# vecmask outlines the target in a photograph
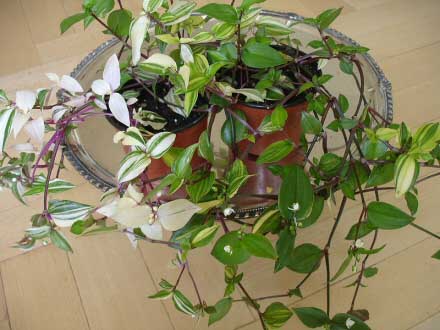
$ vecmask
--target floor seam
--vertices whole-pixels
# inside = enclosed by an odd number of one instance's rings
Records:
[[[6,314],[8,319],[9,329],[11,329],[12,330],[11,319],[10,320],[9,309],[6,295],[5,288],[5,283],[3,277],[3,275],[1,269],[0,270],[0,278],[2,285],[3,293],[5,301]]]

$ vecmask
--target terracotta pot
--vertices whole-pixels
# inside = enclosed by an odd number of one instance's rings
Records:
[[[244,152],[251,144],[249,155],[243,160],[250,174],[254,174],[240,191],[240,194],[235,197],[233,202],[245,208],[250,207],[261,206],[273,203],[273,201],[253,196],[251,195],[277,194],[281,183],[280,177],[274,175],[268,170],[266,165],[259,165],[255,162],[258,157],[270,144],[281,140],[290,139],[294,142],[296,146],[299,146],[301,133],[301,112],[306,110],[307,106],[307,102],[302,98],[297,100],[290,105],[285,107],[288,113],[288,117],[284,129],[281,131],[265,135],[257,139],[255,145],[248,141],[242,141],[238,143],[240,153]],[[273,109],[263,108],[245,104],[237,104],[234,109],[238,109],[244,112],[250,126],[257,129],[263,120],[265,116],[270,115]],[[293,152],[277,163],[281,165],[300,163],[304,160],[302,148],[296,147]]]

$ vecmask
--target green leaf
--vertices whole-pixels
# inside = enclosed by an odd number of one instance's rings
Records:
[[[209,137],[207,132],[206,130],[200,135],[199,139],[198,152],[201,157],[207,160],[212,164],[214,163],[214,155],[213,146],[209,139]]]
[[[341,71],[349,75],[352,75],[353,73],[353,62],[343,57],[340,58],[339,66]]]
[[[63,19],[60,25],[61,34],[65,33],[70,27],[77,23],[81,21],[86,17],[89,15],[86,13],[78,13]]]
[[[226,234],[219,238],[216,243],[211,253],[217,260],[226,265],[235,265],[240,264],[245,262],[249,259],[251,255],[246,248],[243,243],[241,239],[239,231],[233,231]]]
[[[301,228],[305,228],[310,226],[312,225],[318,220],[322,213],[324,206],[324,198],[320,196],[315,195],[314,200],[313,206],[310,215],[303,220],[299,224]]]
[[[375,227],[368,222],[362,222],[358,225],[357,223],[352,226],[349,231],[349,232],[345,238],[347,240],[354,240],[358,238],[361,238],[367,235],[377,228],[375,228]]]
[[[251,6],[255,4],[264,2],[266,0],[243,0],[243,1],[239,8],[240,8],[244,11],[245,11],[251,7]]]
[[[109,13],[113,8],[115,3],[114,4],[114,0],[97,0],[93,2],[95,3],[91,9],[93,13],[100,17],[103,17]]]
[[[198,202],[211,191],[211,189],[215,181],[215,173],[210,171],[207,177],[205,172],[200,175],[206,176],[203,179],[195,179],[198,181],[195,183],[187,186],[186,188],[189,195],[192,201],[196,203]]]
[[[124,157],[121,162],[121,165],[118,171],[117,176],[118,182],[121,183],[129,181],[139,176],[147,167],[151,163],[151,159],[142,151],[136,151],[131,152]]]
[[[0,111],[0,155],[1,155],[6,145],[6,142],[10,134],[14,117],[15,117],[15,113],[14,108],[9,108],[11,109],[7,109]]]
[[[70,230],[70,232],[76,235],[80,235],[88,228],[92,226],[95,222],[95,221],[91,216],[90,218],[84,221],[85,220],[79,220],[74,222],[71,227]]]
[[[319,162],[319,167],[325,174],[330,176],[336,174],[340,167],[342,162],[342,158],[339,156],[333,153],[325,153],[321,158]]]
[[[185,115],[188,116],[189,116],[197,101],[198,97],[198,89],[195,89],[186,93],[185,92],[184,105]]]
[[[263,318],[264,322],[272,328],[280,328],[290,319],[293,314],[291,310],[283,304],[279,302],[274,302],[267,307],[263,314]]]
[[[392,163],[388,163],[383,165],[378,165],[373,168],[366,184],[366,187],[369,187],[380,186],[393,180],[394,176],[394,164]]]
[[[415,183],[418,177],[420,170],[420,166],[418,162],[410,155],[402,154],[397,158],[395,165],[394,178],[395,184],[396,196],[399,197],[403,195],[410,190]]]
[[[196,150],[198,146],[198,144],[196,143],[184,149],[184,150],[177,158],[173,164],[172,169],[172,171],[178,176],[176,177],[182,178],[186,177],[191,168],[191,161]]]
[[[182,312],[191,316],[195,316],[196,312],[193,305],[187,297],[182,294],[179,290],[175,290],[173,296],[173,301],[176,308],[177,309]]]
[[[331,279],[330,281],[334,281],[342,275],[350,264],[353,258],[353,256],[350,252],[347,257],[344,260],[336,273]]]
[[[398,229],[403,227],[411,223],[415,218],[407,214],[396,207],[390,204],[383,202],[378,202],[374,201],[369,203],[367,210],[368,222],[374,226],[380,229],[390,230],[394,229]]]
[[[293,151],[294,147],[294,143],[290,140],[283,140],[272,143],[268,146],[259,156],[256,163],[260,165],[266,163],[278,162],[283,159]]]
[[[285,126],[286,121],[288,117],[288,113],[286,109],[283,106],[279,105],[278,104],[272,112],[271,117],[271,121],[274,126],[282,128]]]
[[[409,209],[412,216],[413,216],[417,213],[418,209],[418,200],[416,195],[411,192],[407,192],[405,195],[405,199],[407,204],[408,209]]]
[[[342,112],[347,112],[349,108],[349,102],[347,98],[342,94],[340,94],[338,98],[338,101],[341,108]]]
[[[363,277],[369,278],[375,276],[378,272],[378,268],[376,267],[369,267],[365,269],[363,275],[365,276]]]
[[[322,127],[321,122],[317,119],[311,114],[305,111],[301,113],[301,126],[305,134],[309,134],[318,135],[322,132]]]
[[[303,324],[310,328],[315,328],[329,324],[330,321],[326,313],[320,309],[313,307],[302,307],[298,308],[293,309],[296,314]]]
[[[354,323],[350,328],[349,330],[371,330],[369,326],[362,321],[361,319],[354,315],[363,315],[364,312],[366,312],[368,316],[368,311],[362,310],[358,311],[353,310],[350,314],[344,314],[340,313],[335,315],[331,321],[332,325],[331,324],[330,330],[346,330],[347,328],[347,320],[349,319],[353,321]]]
[[[232,298],[228,297],[229,298],[224,298],[217,302],[214,307],[215,307],[215,312],[209,315],[209,318],[208,325],[210,325],[222,319],[228,313],[232,306]]]
[[[440,260],[440,250],[437,251],[437,252],[432,255],[432,258]]]
[[[229,198],[231,198],[237,194],[239,189],[244,185],[251,176],[252,175],[242,175],[244,176],[235,177],[230,183],[227,188],[227,191],[226,191]]]
[[[260,234],[244,234],[242,242],[246,249],[254,256],[264,258],[272,259],[276,259],[277,255],[275,250],[272,245],[269,239],[264,236]]]
[[[290,261],[291,256],[294,246],[295,241],[295,237],[288,228],[280,232],[278,241],[276,243],[276,250],[278,255],[278,259],[275,268],[275,272],[276,272],[284,268]]]
[[[109,226],[105,226],[99,227],[83,232],[82,236],[91,236],[103,233],[109,233],[118,230],[118,226],[116,223],[115,225]]]
[[[382,157],[386,152],[388,148],[387,147],[382,141],[378,141],[366,140],[361,147],[363,155],[364,153],[365,158],[369,160],[373,160]]]
[[[252,232],[255,233],[265,234],[275,229],[279,226],[281,222],[281,218],[280,213],[278,209],[270,208],[268,208],[256,219]]]
[[[300,289],[301,288],[293,288],[295,289],[290,289],[288,293],[289,297],[296,296],[300,298],[303,298],[303,295]]]
[[[205,14],[210,17],[215,18],[221,21],[232,24],[237,24],[239,19],[238,13],[234,7],[226,4],[210,3],[197,10],[200,14]]]
[[[54,230],[52,230],[49,235],[50,238],[52,243],[59,248],[67,252],[73,252],[73,251],[69,243],[66,238],[61,232]]]
[[[238,120],[231,116],[227,116],[229,117],[225,120],[221,129],[221,138],[226,144],[230,146],[247,138],[248,134],[248,128]],[[243,111],[238,110],[234,110],[237,115],[246,122],[246,117]]]
[[[319,15],[318,15],[317,19],[320,29],[323,30],[329,27],[340,14],[342,10],[342,6],[341,8],[329,9],[323,12]]]
[[[293,165],[286,168],[283,176],[279,194],[278,205],[282,216],[292,221],[295,215],[297,220],[301,220],[309,216],[313,207],[314,197],[313,189],[309,180],[309,179],[305,173],[303,168],[297,165]],[[299,210],[294,213],[291,208],[294,203],[299,203]]]
[[[323,252],[320,248],[315,245],[309,243],[305,243],[295,248],[293,251],[291,258],[287,267],[293,271],[305,274],[314,271],[319,268],[321,257],[322,259]]]
[[[260,43],[247,43],[243,50],[242,59],[245,64],[246,65],[253,68],[268,68],[273,67],[284,64],[285,61],[281,54],[276,50],[268,45]]]
[[[148,296],[148,298],[153,299],[163,300],[168,298],[173,295],[173,292],[169,290],[164,290],[166,289],[162,290],[161,290],[155,294]]]
[[[107,23],[112,32],[118,36],[123,37],[127,36],[129,35],[131,20],[132,22],[132,15],[130,11],[123,9],[119,9],[121,10],[116,10],[110,13],[110,14],[107,19]]]

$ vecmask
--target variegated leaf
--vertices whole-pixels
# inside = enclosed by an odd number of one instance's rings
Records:
[[[173,144],[176,138],[176,134],[169,132],[161,132],[154,135],[147,141],[146,148],[146,152],[150,154],[153,159],[161,158],[169,149]]]
[[[75,221],[83,219],[87,217],[92,209],[92,206],[68,200],[49,200],[49,206],[48,211],[51,217],[54,221],[57,226],[62,227],[68,227],[72,225]]]
[[[57,179],[50,180],[48,187],[48,193],[57,193],[69,190],[75,187],[73,184],[64,180],[56,178]],[[35,180],[30,188],[22,195],[26,196],[35,195],[44,192],[46,184],[46,177],[41,173]]]
[[[129,181],[135,178],[141,174],[147,167],[151,162],[151,160],[148,155],[141,151],[133,151],[126,156],[121,162],[120,168],[117,174],[118,182],[121,183]]]
[[[15,110],[12,108],[11,108],[0,111],[0,155],[2,154],[11,131],[15,113]]]
[[[178,199],[167,203],[160,206],[157,213],[159,220],[164,228],[169,231],[175,231],[181,228],[186,225],[194,214],[200,210],[200,207],[196,205],[185,199]]]

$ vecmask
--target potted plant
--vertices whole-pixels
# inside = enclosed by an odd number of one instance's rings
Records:
[[[151,295],[152,299],[172,299],[180,312],[198,317],[207,316],[209,325],[222,319],[237,301],[230,297],[236,291],[242,292],[242,299],[256,311],[263,329],[281,328],[294,314],[309,328],[346,329],[368,329],[368,310],[355,308],[357,295],[366,278],[377,272],[367,265],[368,257],[381,251],[376,245],[378,231],[412,226],[434,237],[438,235],[414,223],[418,205],[417,188],[419,183],[440,173],[421,178],[421,168],[437,168],[440,157],[440,132],[438,123],[429,123],[411,131],[405,123],[393,124],[371,106],[365,92],[363,69],[358,57],[368,48],[338,43],[325,32],[342,10],[331,9],[301,22],[316,29],[319,38],[307,44],[314,50],[305,54],[302,42],[294,38],[295,26],[282,24],[274,18],[259,16],[258,0],[244,0],[240,5],[211,3],[200,8],[188,1],[147,0],[142,2],[144,11],[136,18],[120,1],[84,0],[82,12],[67,18],[61,24],[62,33],[80,21],[87,26],[95,20],[122,42],[122,50],[107,59],[102,75],[86,90],[73,77],[48,74],[53,86],[35,91],[18,91],[14,100],[0,90],[0,184],[10,189],[21,202],[31,195],[43,195],[42,211],[31,218],[32,225],[17,246],[29,250],[39,241],[49,240],[63,250],[73,251],[60,228],[67,227],[75,234],[121,230],[136,240],[164,245],[175,250],[180,271],[175,282],[171,279],[160,281],[161,290]],[[75,186],[59,177],[64,162],[58,158],[64,139],[83,121],[96,116],[108,117],[118,129],[113,142],[122,144],[127,152],[117,173],[118,186],[106,192],[95,206],[76,201],[55,199],[57,194]],[[225,294],[216,301],[205,301],[191,276],[198,301],[191,302],[179,288],[180,277],[187,271],[193,249],[202,249],[225,266]],[[256,297],[246,290],[244,276],[239,267],[252,257],[272,259],[275,272],[285,269],[305,275],[300,283],[280,294]],[[301,287],[323,263],[326,270],[326,311],[313,307],[290,308],[276,299],[284,297],[302,297]],[[347,234],[347,256],[335,274],[331,274],[331,245],[346,204],[355,199],[362,201],[361,213]],[[326,244],[321,247],[308,243],[297,245],[295,241],[305,227],[313,226],[322,214],[325,201],[339,207]],[[349,101],[344,95],[335,96],[326,86],[333,77],[320,71],[330,61],[338,62],[342,72],[351,76],[360,94],[353,114],[348,115]],[[331,308],[331,283],[350,267],[358,270],[352,303],[348,310],[338,306],[336,314]],[[236,208],[246,204],[238,198],[244,192],[258,198],[269,207],[255,220],[236,219]],[[381,201],[381,191],[391,189],[407,201],[408,211]],[[337,132],[345,142],[341,153],[330,152],[327,132]],[[227,163],[220,165],[213,146],[220,138],[229,148]],[[28,135],[26,143],[11,145],[6,142],[21,133]],[[214,136],[213,123],[224,114],[220,136]],[[49,104],[51,92],[61,88],[63,95],[55,104]],[[276,300],[263,308],[259,301]],[[170,232],[170,238],[164,238],[164,231]],[[311,156],[320,145],[322,151]],[[335,194],[341,195],[340,202],[336,202]],[[440,259],[440,250],[432,256]],[[371,240],[367,248],[363,240]]]

